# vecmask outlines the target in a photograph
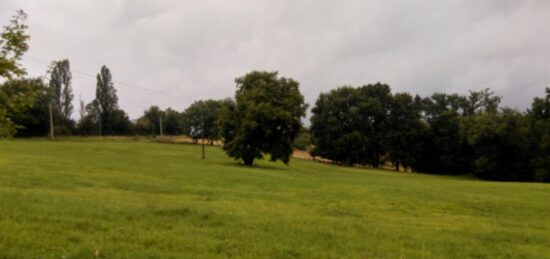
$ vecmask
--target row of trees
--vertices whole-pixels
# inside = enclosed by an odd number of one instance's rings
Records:
[[[287,163],[294,147],[309,149],[312,155],[345,165],[363,165],[379,167],[391,164],[397,171],[401,169],[440,174],[460,174],[472,172],[482,179],[521,181],[550,181],[550,89],[546,89],[546,97],[535,98],[529,110],[524,112],[499,107],[501,98],[489,90],[472,91],[467,95],[437,93],[424,98],[406,93],[392,93],[389,86],[380,83],[358,87],[344,86],[320,95],[313,108],[310,129],[303,128],[301,121],[307,108],[299,88],[299,83],[291,78],[280,77],[277,72],[254,71],[236,79],[237,87],[234,99],[196,101],[183,112],[151,106],[136,122],[131,122],[126,114],[118,105],[118,99],[110,70],[104,65],[97,75],[96,98],[88,104],[80,103],[80,120],[76,123],[72,118],[73,108],[72,78],[69,60],[52,61],[48,84],[39,78],[24,78],[25,70],[17,63],[28,48],[24,12],[19,11],[0,36],[0,76],[4,81],[0,86],[0,137],[21,136],[43,136],[48,134],[50,115],[55,123],[54,131],[59,134],[104,135],[155,134],[187,135],[194,139],[207,139],[211,142],[221,139],[228,155],[249,165],[267,155],[273,161],[280,160]]]
[[[343,87],[321,94],[312,110],[311,131],[314,147],[311,154],[325,158],[340,164],[353,165],[366,165],[376,167],[391,164],[398,170],[402,168],[428,173],[443,174],[462,174],[470,172],[483,179],[516,181],[550,181],[550,89],[546,89],[546,97],[535,99],[530,110],[523,113],[512,109],[499,107],[501,98],[487,89],[482,91],[472,91],[467,95],[437,93],[425,98],[404,93],[392,93],[388,85],[378,83],[359,87]]]

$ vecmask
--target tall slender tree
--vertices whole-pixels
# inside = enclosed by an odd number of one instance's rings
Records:
[[[64,60],[56,61],[52,62],[50,70],[50,80],[49,85],[53,95],[54,103],[64,119],[69,121],[73,111],[73,106],[72,102],[74,97],[72,91],[72,75],[70,69],[70,63],[68,59],[62,59]]]
[[[112,125],[116,122],[114,117],[115,113],[118,109],[118,98],[116,94],[116,90],[112,81],[112,76],[109,68],[104,65],[101,69],[97,76],[96,92],[96,96],[97,108],[99,110],[99,114],[100,118],[98,122],[100,124],[101,132],[104,134],[114,134],[115,125]]]

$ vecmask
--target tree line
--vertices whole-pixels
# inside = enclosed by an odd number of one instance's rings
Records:
[[[356,87],[345,86],[321,94],[312,110],[311,125],[310,130],[313,142],[312,155],[328,159],[336,163],[346,165],[363,165],[377,167],[390,164],[398,170],[402,169],[435,174],[459,174],[472,173],[481,179],[511,181],[550,181],[550,88],[546,88],[546,97],[535,98],[530,109],[525,112],[499,106],[501,99],[488,89],[480,91],[471,91],[468,95],[436,93],[428,97],[413,96],[408,93],[392,93],[389,85],[378,83]]]
[[[95,99],[88,103],[80,102],[80,118],[76,121],[72,116],[74,110],[70,62],[66,59],[52,62],[48,72],[49,80],[25,77],[27,71],[18,63],[28,48],[25,20],[27,16],[23,11],[18,11],[0,36],[0,76],[4,81],[0,86],[0,137],[17,137],[44,136],[48,134],[50,121],[55,121],[53,131],[59,135],[187,135],[195,141],[206,138],[211,144],[220,139],[228,155],[249,165],[266,156],[273,161],[280,160],[287,164],[294,148],[306,149],[312,155],[340,165],[381,167],[391,165],[395,170],[414,171],[437,174],[461,174],[472,173],[479,178],[493,180],[550,182],[550,89],[546,88],[546,96],[534,98],[530,109],[524,112],[500,106],[501,98],[488,89],[480,91],[470,91],[468,95],[439,93],[426,97],[404,93],[392,93],[390,86],[380,83],[356,87],[345,86],[320,94],[312,110],[310,128],[305,128],[301,121],[308,107],[299,89],[299,82],[291,78],[281,77],[277,72],[253,71],[235,80],[237,87],[234,98],[219,100],[197,100],[182,112],[170,108],[163,110],[156,106],[149,107],[141,117],[133,122],[118,105],[118,98],[111,71],[104,65],[97,74]]]

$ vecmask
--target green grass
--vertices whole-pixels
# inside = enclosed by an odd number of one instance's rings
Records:
[[[525,183],[507,183],[487,182],[464,178],[398,173],[387,171],[337,167],[308,161],[292,160],[290,166],[262,161],[254,168],[242,167],[230,159],[217,147],[207,147],[207,160],[200,160],[200,146],[127,141],[71,140],[62,141],[30,140],[0,141],[0,257],[11,258],[181,258],[240,257],[257,258],[550,258],[550,185]]]

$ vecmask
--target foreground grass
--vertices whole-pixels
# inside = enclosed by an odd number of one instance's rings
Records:
[[[466,179],[337,167],[305,161],[293,160],[289,166],[277,163],[260,162],[256,168],[241,167],[225,156],[219,148],[207,147],[207,160],[200,160],[200,146],[124,141],[87,141],[69,140],[52,143],[44,140],[0,141],[0,257],[11,258],[131,258],[206,257],[291,258],[296,257],[343,258],[550,258],[550,185],[539,184],[486,182]]]

